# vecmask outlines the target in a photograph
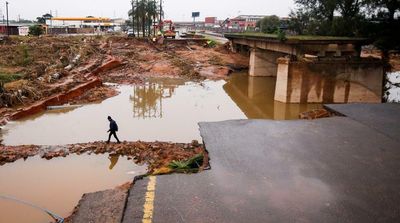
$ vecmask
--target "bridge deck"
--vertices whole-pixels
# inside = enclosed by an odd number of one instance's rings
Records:
[[[326,36],[316,36],[294,35],[289,35],[285,37],[288,39],[283,43],[292,45],[293,44],[316,44],[320,45],[335,44],[351,44],[362,45],[366,44],[370,41],[365,38],[342,37]],[[232,40],[233,39],[244,39],[261,41],[268,42],[282,42],[277,35],[273,34],[255,33],[234,33],[230,34],[224,34],[225,38]]]

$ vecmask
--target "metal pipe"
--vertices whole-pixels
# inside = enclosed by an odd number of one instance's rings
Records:
[[[19,199],[7,196],[0,195],[0,199],[8,200],[23,204],[39,210],[44,212],[50,216],[52,218],[58,223],[62,223],[64,222],[64,218],[61,217],[56,214],[55,214],[48,210],[40,207],[36,205],[30,203]]]

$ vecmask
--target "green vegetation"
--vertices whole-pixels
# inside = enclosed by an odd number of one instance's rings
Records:
[[[284,31],[280,30],[277,31],[277,36],[278,40],[282,41],[283,42],[287,40],[286,33]]]
[[[210,38],[207,40],[207,46],[211,48],[213,48],[217,46],[217,42],[214,40]]]
[[[46,20],[48,20],[54,17],[52,15],[47,13],[40,17],[37,17],[37,23],[42,24],[46,24]]]
[[[22,79],[23,77],[24,79],[24,75],[20,74],[14,74],[0,73],[0,83],[7,83]]]
[[[271,15],[273,16],[269,16],[265,17],[257,23],[257,27],[259,27],[261,32],[270,34],[277,33],[279,30],[281,22],[279,17],[275,15]]]
[[[289,30],[293,31],[301,35],[337,36],[358,37],[365,37],[373,40],[375,45],[382,50],[384,59],[388,57],[389,50],[400,50],[400,21],[396,14],[400,12],[400,1],[398,0],[305,0],[294,0],[298,8],[290,14]]]
[[[130,10],[129,10],[128,14],[131,18],[132,21],[130,23],[131,27],[133,25],[137,32],[137,36],[139,36],[140,32],[142,32],[143,37],[150,36],[152,35],[152,31],[153,23],[154,22],[156,21],[160,14],[160,10],[158,1],[154,0],[131,0],[132,9]]]
[[[320,41],[327,40],[339,40],[337,41],[344,40],[342,41],[351,40],[366,40],[366,38],[352,37],[344,37],[332,36],[304,35],[285,35],[285,38],[288,40],[308,41],[317,41],[322,40]],[[227,34],[228,37],[229,35],[236,36],[243,36],[256,37],[260,37],[278,39],[279,35],[277,34],[258,33],[250,32],[247,32],[243,33],[239,33]]]
[[[199,154],[185,161],[173,161],[169,164],[169,168],[173,169],[174,170],[188,170],[197,169],[201,167],[203,163],[204,158],[204,154]]]
[[[16,54],[14,60],[14,64],[18,65],[19,66],[26,66],[32,63],[32,59],[29,53],[29,48],[25,45],[21,45],[19,46],[18,46]]]
[[[32,25],[34,26],[30,26],[29,29],[29,35],[34,36],[39,36],[43,34],[44,32],[44,31],[41,25]]]

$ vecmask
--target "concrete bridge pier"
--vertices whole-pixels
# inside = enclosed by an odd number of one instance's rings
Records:
[[[249,75],[254,77],[258,76],[265,77],[276,77],[277,75],[278,64],[277,63],[277,59],[284,56],[284,54],[267,50],[263,50],[255,48],[254,48],[250,50],[250,53]]]
[[[364,59],[348,60],[337,60],[331,59],[327,60],[299,61],[292,61],[286,58],[280,58],[278,61],[278,70],[276,87],[275,92],[275,100],[284,103],[380,103],[382,99],[382,94],[383,66],[381,61]]]

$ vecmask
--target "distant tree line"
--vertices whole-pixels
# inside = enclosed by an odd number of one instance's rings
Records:
[[[131,27],[134,27],[138,37],[141,33],[143,37],[144,37],[153,35],[151,34],[154,22],[158,21],[161,12],[162,15],[162,10],[160,7],[160,2],[155,0],[131,0],[132,9],[127,12],[131,18],[127,25]]]
[[[359,37],[366,37],[372,39],[377,47],[381,49],[386,58],[390,50],[400,50],[400,24],[399,20],[400,8],[400,0],[295,0],[297,9],[291,12],[290,17],[289,28],[299,34],[304,35],[340,36]]]
[[[257,23],[258,29],[265,33],[274,33],[279,35],[282,29],[301,35],[339,36],[356,37],[363,37],[370,38],[378,48],[382,50],[384,59],[387,58],[390,50],[400,50],[400,0],[295,0],[296,9],[291,12],[289,20],[282,20],[276,16],[268,16]]]

